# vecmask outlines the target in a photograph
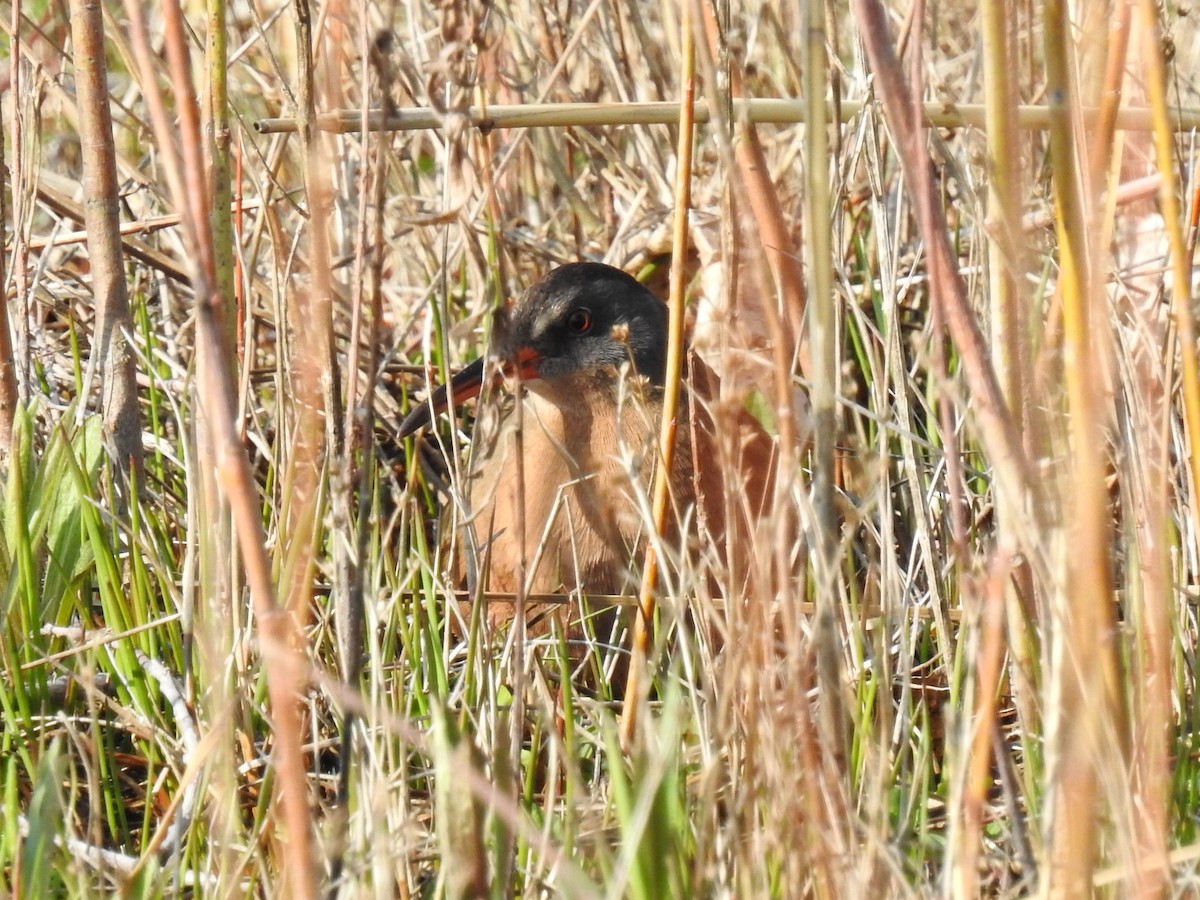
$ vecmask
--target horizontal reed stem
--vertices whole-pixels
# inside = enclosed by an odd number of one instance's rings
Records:
[[[678,104],[670,101],[635,103],[570,103],[472,107],[463,112],[416,108],[393,111],[390,115],[379,109],[368,111],[368,129],[403,131],[435,129],[463,120],[480,129],[548,127],[677,124]],[[733,115],[758,124],[792,124],[805,122],[804,101],[785,99],[733,99]],[[981,104],[957,104],[950,102],[924,103],[926,125],[944,127],[985,127],[985,107]],[[341,110],[317,116],[318,129],[336,133],[355,133],[362,128],[362,110]],[[1147,108],[1123,108],[1116,115],[1116,129],[1147,132],[1153,130],[1152,111]],[[1026,105],[1017,107],[1017,127],[1033,130],[1048,129],[1050,117],[1048,106]],[[1175,132],[1200,128],[1200,109],[1182,109],[1169,112],[1170,126]],[[298,125],[293,117],[259,119],[253,124],[258,133],[269,134],[295,131]],[[862,113],[864,101],[844,101],[835,109],[831,103],[826,108],[831,121],[838,115],[843,123]],[[696,103],[696,123],[707,123],[711,116],[704,100]],[[1082,109],[1085,123],[1100,116],[1098,107]]]

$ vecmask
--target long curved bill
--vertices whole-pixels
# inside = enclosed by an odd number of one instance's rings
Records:
[[[399,427],[398,439],[403,439],[430,425],[434,417],[443,413],[450,407],[455,406],[477,396],[482,390],[485,365],[485,358],[481,357],[454,375],[447,384],[439,385],[426,400],[412,408]]]
[[[431,424],[434,417],[479,395],[483,388],[487,358],[481,357],[454,375],[448,383],[438,386],[425,401],[414,407],[399,426],[398,439],[402,440]],[[517,353],[515,362],[504,362],[498,369],[493,381],[493,386],[516,372],[524,380],[537,379],[540,356],[530,348],[521,348]]]

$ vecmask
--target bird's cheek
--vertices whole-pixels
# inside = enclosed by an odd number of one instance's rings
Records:
[[[541,353],[531,347],[521,347],[513,357],[504,361],[501,368],[505,378],[510,379],[518,377],[523,381],[531,381],[550,376],[543,370],[547,363]]]

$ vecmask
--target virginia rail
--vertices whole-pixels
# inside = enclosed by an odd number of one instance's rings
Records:
[[[466,367],[411,411],[400,427],[400,440],[430,424],[434,415],[480,394],[486,385],[519,377],[524,400],[519,416],[514,403],[496,413],[497,404],[486,404],[473,432],[469,490],[470,518],[487,591],[516,592],[519,571],[525,572],[527,590],[532,594],[579,590],[585,594],[618,594],[636,587],[631,568],[644,536],[648,491],[653,472],[665,367],[668,313],[665,304],[630,275],[609,265],[587,262],[564,265],[550,272],[515,301],[497,312],[490,354]],[[691,434],[685,400],[671,475],[673,508],[680,518],[696,503]],[[512,603],[491,602],[487,616],[494,625],[510,621],[515,613]],[[535,604],[528,607],[529,633],[544,632],[551,617]],[[518,422],[524,477],[518,478]]]

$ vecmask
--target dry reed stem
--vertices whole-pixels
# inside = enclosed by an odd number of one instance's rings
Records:
[[[178,213],[143,217],[125,222],[119,227],[122,239],[137,234],[147,235],[160,230],[178,227],[183,219]],[[29,241],[29,250],[38,251],[51,247],[61,247],[86,241],[87,230],[57,232],[53,236],[35,237]],[[48,208],[54,209],[66,218],[82,221],[83,209],[58,191],[50,191],[43,197],[39,195]],[[163,274],[185,283],[189,276],[183,269],[173,264],[171,269],[161,270]],[[257,201],[232,203],[231,212],[254,210],[262,205]],[[127,252],[136,244],[123,243],[123,248]],[[158,253],[147,245],[141,244],[142,250]],[[41,177],[48,178],[52,177],[50,173],[43,172]],[[141,259],[135,253],[130,253],[131,257]],[[160,254],[156,259],[168,259]],[[158,268],[153,263],[147,262],[153,268]],[[39,184],[39,191],[45,186]]]
[[[987,97],[988,176],[989,272],[992,301],[992,343],[995,353],[997,375],[1014,420],[1024,433],[1028,404],[1026,370],[1028,363],[1024,339],[1026,318],[1019,290],[1019,279],[1027,269],[1020,240],[1022,199],[1024,195],[1016,130],[1017,102],[1013,53],[1009,38],[1013,0],[988,0],[984,4],[983,46]]]
[[[1071,896],[1087,890],[1096,862],[1100,841],[1098,830],[1100,776],[1112,748],[1126,744],[1118,668],[1114,645],[1112,585],[1108,556],[1110,532],[1103,454],[1103,409],[1097,379],[1106,345],[1100,301],[1101,272],[1094,262],[1088,237],[1091,179],[1075,123],[1079,100],[1074,78],[1072,27],[1065,3],[1047,4],[1045,30],[1048,95],[1055,114],[1050,133],[1051,163],[1055,193],[1064,331],[1064,369],[1069,411],[1069,463],[1064,485],[1068,514],[1065,524],[1071,548],[1067,560],[1066,596],[1051,603],[1051,614],[1058,619],[1050,634],[1050,693],[1055,699],[1049,730],[1050,836],[1048,890]]]
[[[1147,374],[1151,389],[1139,392],[1148,399],[1147,421],[1145,459],[1138,472],[1142,477],[1141,516],[1144,538],[1139,544],[1142,557],[1142,634],[1135,659],[1140,675],[1135,697],[1138,702],[1138,727],[1133,737],[1134,840],[1135,880],[1142,897],[1162,895],[1169,883],[1170,812],[1173,652],[1172,623],[1175,617],[1167,534],[1170,519],[1168,495],[1169,452],[1168,445],[1172,363],[1162,371],[1155,366]],[[1182,214],[1177,197],[1175,163],[1167,114],[1166,76],[1156,8],[1151,2],[1138,3],[1138,21],[1146,89],[1155,120],[1154,143],[1156,168],[1160,177],[1160,205],[1170,251],[1173,322],[1177,331],[1193,491],[1200,482],[1200,462],[1196,448],[1200,433],[1200,387],[1191,299],[1191,249],[1182,237]],[[1194,534],[1200,535],[1200,515],[1193,495],[1191,504]]]
[[[1019,240],[1023,189],[1016,132],[1016,74],[1010,36],[1013,9],[1010,0],[986,0],[982,6],[988,149],[988,267],[992,313],[991,342],[999,381],[1016,427],[1025,436],[1028,398],[1025,308],[1019,280],[1027,267]],[[975,708],[960,730],[968,750],[962,767],[961,808],[953,824],[962,830],[951,835],[952,862],[948,882],[956,896],[975,897],[980,889],[978,864],[983,824],[983,809],[990,783],[990,765],[1005,646],[1005,592],[1017,590],[1008,584],[1011,566],[1007,559],[1015,542],[1010,534],[1021,520],[1002,501],[998,513],[999,546],[995,551],[986,579],[975,592],[981,602],[976,617],[977,630],[975,676],[971,686]],[[1014,615],[1009,627],[1021,625],[1021,616]],[[1020,641],[1010,652],[1020,653]]]
[[[204,199],[197,198],[211,226],[212,258],[209,287],[222,301],[217,306],[222,344],[220,357],[209,352],[197,352],[196,367],[199,380],[236,376],[238,307],[236,301],[240,294],[233,280],[235,243],[232,228],[231,189],[230,184],[226,30],[225,0],[208,0],[204,63],[206,94],[201,121],[197,123],[197,138],[203,133],[202,155],[207,187]],[[199,541],[199,595],[206,609],[200,614],[200,660],[209,671],[221,671],[231,658],[244,658],[233,617],[225,614],[239,598],[243,584],[236,562],[234,522],[213,466],[200,466],[195,505],[196,532],[206,537]],[[208,697],[210,709],[216,711],[224,727],[209,764],[217,799],[210,824],[222,838],[214,843],[226,869],[236,867],[240,812],[235,801],[237,788],[235,751],[237,726],[230,711],[237,708],[239,699],[227,683],[221,683]],[[195,451],[200,460],[216,458],[215,429],[208,419],[211,409],[200,403],[196,408]],[[184,629],[191,634],[193,596],[184,607],[190,612]],[[244,404],[234,402],[240,423]],[[227,372],[209,372],[217,365],[228,366]],[[186,212],[193,217],[202,213],[193,207]],[[190,658],[186,662],[189,673],[193,664]]]
[[[1112,21],[1106,29],[1108,36],[1106,59],[1103,81],[1100,86],[1099,113],[1090,130],[1089,167],[1095,182],[1092,187],[1092,193],[1099,196],[1104,177],[1110,170],[1111,160],[1117,117],[1122,108],[1121,104],[1126,67],[1129,32],[1133,0],[1115,0]]]
[[[986,577],[977,580],[974,591],[965,591],[977,601],[974,644],[975,676],[972,688],[974,699],[974,716],[965,717],[961,733],[966,752],[962,771],[961,808],[953,824],[962,830],[951,833],[948,885],[952,896],[973,897],[979,894],[979,855],[984,819],[984,807],[992,781],[993,740],[997,726],[997,712],[1005,651],[1005,595],[1012,572],[1012,555],[1002,544],[994,553]]]
[[[235,300],[239,295],[235,279],[230,153],[231,139],[229,116],[226,0],[206,0],[205,67],[207,74],[204,108],[205,159],[210,173],[213,244],[215,252],[215,288],[218,295],[228,299],[222,308],[222,326],[228,359],[237,359],[239,310]]]
[[[1170,462],[1171,392],[1169,378],[1174,367],[1162,356],[1169,319],[1161,314],[1157,304],[1132,299],[1127,308],[1137,327],[1119,335],[1122,345],[1118,359],[1128,406],[1127,449],[1121,456],[1122,503],[1128,501],[1138,568],[1126,577],[1130,598],[1128,694],[1133,728],[1130,738],[1130,829],[1134,844],[1121,850],[1132,863],[1126,889],[1132,896],[1161,897],[1169,886],[1170,807],[1172,712],[1172,623],[1176,618],[1170,562]],[[1150,168],[1152,155],[1130,141],[1123,150]]]
[[[795,444],[790,373],[793,367],[792,354],[798,353],[800,373],[808,375],[811,371],[806,341],[796,346],[802,334],[806,303],[805,281],[770,173],[762,145],[751,117],[742,117],[740,108],[746,91],[740,71],[735,67],[730,69],[731,109],[738,132],[734,145],[735,162],[741,177],[744,193],[759,231],[756,238],[769,262],[774,279],[776,296],[782,301],[783,317],[776,322],[776,297],[763,296],[761,301],[772,325],[777,363],[785,361],[786,391],[779,382],[780,443],[790,449]],[[710,7],[706,7],[705,28],[711,54],[715,54],[718,43],[717,24]],[[811,108],[805,108],[805,116],[811,112]],[[813,106],[824,105],[818,100]]]
[[[441,129],[462,122],[483,130],[550,127],[672,124],[677,121],[677,101],[643,103],[533,103],[510,106],[490,105],[485,108],[473,107],[450,114],[430,107],[389,111],[373,110],[369,113],[369,129],[396,131]],[[733,119],[751,124],[802,124],[805,120],[806,101],[780,99],[735,97],[729,104]],[[987,113],[984,104],[958,104],[947,100],[922,103],[925,125],[938,128],[987,127]],[[363,129],[359,110],[336,110],[317,116],[317,129],[337,133],[357,133]],[[1014,113],[1016,128],[1045,131],[1050,125],[1050,108],[1039,105],[1019,105]],[[1155,128],[1151,108],[1125,108],[1118,111],[1114,124],[1117,129],[1151,131]],[[864,101],[847,100],[826,104],[826,119],[844,124],[860,117],[867,105]],[[1200,109],[1170,109],[1167,114],[1171,130],[1185,132],[1200,127]],[[256,120],[254,127],[261,135],[299,131],[299,121],[288,116]],[[696,123],[707,125],[714,117],[704,100],[696,102]],[[1093,123],[1101,114],[1101,109],[1086,107],[1079,111],[1085,123]]]
[[[670,282],[668,343],[657,461],[654,478],[652,504],[652,523],[655,534],[666,534],[670,480],[674,456],[683,365],[687,280],[693,151],[695,136],[695,71],[696,67],[693,0],[682,0],[679,31],[681,47],[679,77],[681,96],[678,112],[678,133]],[[659,582],[656,542],[647,540],[638,613],[634,620],[627,698],[620,725],[621,744],[627,754],[633,754],[637,726],[648,690],[646,670]]]
[[[839,620],[838,557],[843,529],[835,502],[835,451],[840,431],[836,411],[839,371],[837,296],[833,289],[833,252],[831,180],[837,170],[831,159],[825,97],[830,93],[825,5],[813,2],[807,6],[802,54],[807,104],[805,135],[806,162],[804,258],[808,269],[805,294],[793,299],[807,311],[808,338],[795,348],[801,371],[809,375],[813,458],[812,503],[816,613],[813,631],[803,652],[815,657],[815,686],[820,695],[814,719],[822,758],[821,803],[809,801],[809,826],[820,833],[823,852],[817,854],[817,892],[837,896],[838,872],[854,842],[846,817],[849,806],[849,752],[852,731],[842,657],[845,636]],[[792,615],[792,647],[800,646],[799,616]],[[801,335],[803,321],[793,321],[794,334]],[[787,534],[780,530],[777,538],[783,551]],[[780,410],[782,415],[793,415],[790,405]]]
[[[301,635],[312,615],[312,586],[318,565],[317,544],[322,534],[325,505],[324,459],[340,460],[344,452],[340,379],[334,358],[330,235],[332,194],[328,173],[329,159],[322,136],[311,126],[318,93],[328,94],[327,86],[341,74],[335,68],[334,54],[317,52],[325,46],[324,33],[313,20],[313,10],[308,0],[294,4],[298,105],[304,126],[300,133],[300,165],[309,215],[299,266],[298,275],[308,283],[284,294],[287,346],[291,353],[281,391],[291,402],[290,415],[281,417],[289,438],[282,464],[281,590],[287,591],[283,607]],[[295,875],[295,890],[308,898],[318,890],[318,862],[309,830],[304,833],[306,844],[297,846],[297,859],[302,867]],[[301,709],[296,727],[306,731],[307,717]]]
[[[187,269],[169,256],[122,230],[122,248],[132,258],[144,263],[175,281],[186,285],[190,279]],[[37,199],[49,209],[59,215],[81,224],[86,223],[86,214],[83,206],[43,182],[39,182],[37,189]],[[40,249],[46,244],[34,245],[31,241],[30,249]]]
[[[101,408],[117,474],[118,508],[128,502],[129,478],[136,484],[144,482],[141,420],[139,412],[133,350],[129,345],[134,329],[130,311],[121,244],[116,157],[110,111],[103,25],[99,0],[71,0],[70,9],[81,146],[83,160],[84,216],[97,320],[91,364],[100,366]]]
[[[317,45],[308,0],[296,3],[297,72],[296,79],[300,108],[306,124],[300,135],[302,173],[309,214],[305,263],[300,261],[299,274],[308,276],[308,284],[285,294],[286,343],[290,356],[287,367],[288,379],[283,392],[290,402],[289,416],[283,420],[291,442],[283,462],[282,487],[284,571],[280,582],[288,584],[286,606],[303,626],[309,621],[312,579],[316,562],[314,543],[321,531],[323,468],[326,455],[339,460],[344,452],[342,401],[339,370],[335,367],[333,325],[333,288],[329,262],[333,259],[330,240],[332,189],[328,178],[329,159],[320,134],[310,125],[318,89],[333,78],[326,53],[314,64]]]

